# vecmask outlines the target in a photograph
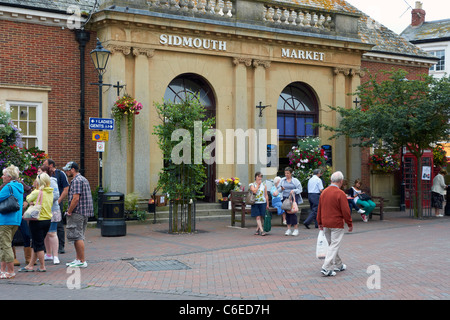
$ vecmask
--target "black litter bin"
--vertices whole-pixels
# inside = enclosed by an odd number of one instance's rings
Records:
[[[116,192],[108,192],[103,195],[103,204],[102,208],[103,220],[101,226],[101,235],[105,237],[126,236],[126,226],[124,204],[124,194]]]

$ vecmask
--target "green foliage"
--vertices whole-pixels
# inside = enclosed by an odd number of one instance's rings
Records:
[[[0,110],[0,172],[10,165],[14,165],[18,167],[21,173],[21,177],[27,185],[31,185],[36,177],[38,167],[42,165],[47,156],[43,151],[35,147],[27,149],[23,147],[23,143],[19,129],[12,123],[9,113],[4,111]]]
[[[450,113],[450,81],[448,77],[438,80],[426,75],[420,80],[406,80],[407,72],[403,70],[385,72],[391,75],[388,81],[379,82],[376,77],[370,75],[370,80],[360,86],[355,94],[360,97],[362,107],[357,109],[348,109],[340,107],[329,107],[339,113],[342,119],[338,127],[319,125],[334,132],[332,139],[341,136],[345,136],[359,140],[355,145],[362,146],[372,146],[382,141],[385,148],[396,153],[402,146],[406,146],[413,154],[420,155],[436,141],[447,140],[450,127],[448,120]]]
[[[125,211],[133,211],[137,210],[138,202],[139,198],[139,194],[135,192],[134,192],[126,195],[125,196],[124,203],[124,207]]]
[[[339,113],[342,119],[338,127],[318,125],[335,133],[331,139],[341,136],[346,136],[357,140],[354,146],[370,147],[382,142],[384,148],[393,153],[397,153],[402,146],[406,146],[411,153],[416,157],[418,165],[418,176],[421,176],[421,158],[424,151],[437,141],[447,141],[450,127],[449,121],[450,111],[450,77],[436,79],[424,74],[420,80],[406,80],[407,72],[403,70],[385,72],[390,75],[389,80],[383,81],[378,81],[376,76],[370,75],[370,80],[360,86],[355,94],[361,98],[361,108],[353,109],[348,109],[341,107],[329,107]],[[421,196],[421,183],[418,187],[419,198]],[[418,216],[421,216],[421,207],[418,207]],[[419,199],[417,203],[422,203]]]
[[[158,188],[162,188],[163,193],[167,193],[169,199],[194,199],[203,197],[201,190],[206,180],[206,168],[202,161],[203,153],[205,149],[205,144],[203,141],[203,136],[207,130],[211,128],[214,124],[215,120],[210,118],[206,119],[206,110],[200,103],[198,97],[192,97],[187,99],[180,103],[163,102],[162,104],[157,103],[155,104],[161,123],[158,125],[154,126],[154,133],[158,138],[158,144],[163,153],[164,163],[164,167],[159,174]]]
[[[324,151],[321,147],[321,140],[317,137],[308,137],[303,139],[298,139],[298,146],[294,146],[287,156],[289,159],[289,165],[293,167],[294,171],[294,175],[301,183],[303,187],[307,186],[308,181],[313,175],[314,169],[321,169],[323,173],[322,177],[326,185],[330,182],[331,171],[331,167],[326,165],[327,157]]]

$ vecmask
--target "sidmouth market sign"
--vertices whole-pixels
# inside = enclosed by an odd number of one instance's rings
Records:
[[[201,49],[221,51],[226,51],[227,49],[226,45],[227,45],[226,41],[222,41],[218,40],[197,38],[182,36],[162,34],[160,36],[160,44],[163,45],[192,48]]]
[[[282,48],[281,51],[281,57],[284,58],[288,58],[301,60],[320,61],[324,61],[325,53],[321,52],[314,51],[300,50],[294,49]]]

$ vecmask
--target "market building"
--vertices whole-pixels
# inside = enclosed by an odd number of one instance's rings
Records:
[[[209,115],[216,118],[216,129],[223,134],[223,148],[215,150],[222,162],[208,166],[208,180],[205,187],[205,201],[216,201],[214,180],[219,177],[239,177],[244,184],[253,180],[254,172],[267,168],[265,161],[258,161],[261,140],[263,148],[275,143],[280,170],[287,165],[287,154],[299,137],[319,136],[323,144],[330,145],[333,169],[343,171],[350,181],[362,177],[376,191],[367,161],[369,151],[351,147],[349,139],[328,140],[332,133],[314,127],[310,123],[322,123],[336,127],[340,120],[327,106],[355,107],[355,97],[351,95],[370,72],[404,67],[414,77],[426,72],[437,60],[343,1],[254,1],[246,0],[224,1],[179,1],[107,0],[103,1],[81,1],[89,15],[85,27],[91,34],[85,52],[94,49],[96,37],[112,53],[103,79],[105,83],[124,86],[120,94],[127,92],[145,106],[134,119],[132,137],[122,128],[120,140],[116,130],[110,134],[103,157],[103,185],[110,190],[126,193],[135,191],[147,199],[156,187],[163,158],[152,129],[159,122],[154,103],[166,100],[177,101],[192,92],[200,92],[200,98]],[[42,114],[42,147],[52,153],[63,163],[79,156],[78,151],[68,151],[69,143],[84,132],[86,173],[91,175],[91,184],[96,181],[96,153],[87,128],[80,129],[78,106],[75,99],[79,77],[80,50],[72,32],[59,27],[58,37],[71,40],[70,47],[59,48],[74,65],[63,77],[72,77],[74,96],[66,118],[56,123],[50,115],[60,111],[59,100],[65,93],[52,95],[64,83],[53,76],[42,78],[42,73],[37,72],[35,82],[22,73],[22,78],[11,78],[8,72],[0,72],[0,101],[21,100],[43,101]],[[24,1],[0,1],[0,25],[10,26],[7,37],[12,37],[24,28],[43,24],[41,19],[27,18],[28,8],[21,7]],[[98,116],[96,87],[87,84],[96,82],[96,72],[86,55],[85,103],[86,107],[85,119]],[[117,89],[103,89],[103,117],[110,117],[111,108],[117,98]],[[24,99],[22,95],[12,96],[10,92],[18,86],[44,94],[43,98],[36,95]],[[21,37],[33,50],[37,50],[34,41],[43,36],[38,34],[34,39]],[[68,130],[69,125],[78,126],[61,138],[60,131]],[[60,64],[58,56],[40,60]],[[271,131],[279,130],[278,141],[272,141]],[[235,136],[238,132],[251,136],[241,141]],[[245,162],[238,161],[238,152],[244,152]],[[12,63],[17,58],[1,54]],[[59,3],[76,4],[76,1],[55,1]],[[234,135],[226,135],[226,130],[234,130]],[[56,101],[50,104],[48,96]],[[44,79],[56,79],[55,83]],[[25,12],[10,12],[19,9]]]

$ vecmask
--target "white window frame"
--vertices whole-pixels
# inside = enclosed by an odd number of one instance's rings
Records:
[[[443,49],[434,49],[427,52],[437,57],[437,52],[443,52],[443,57],[444,61],[443,62],[442,68],[441,70],[437,70],[437,67],[440,61],[434,65],[430,67],[430,71],[435,72],[444,72],[446,69],[446,63],[448,63],[446,60],[446,52],[445,48],[441,48]]]
[[[14,101],[6,101],[6,111],[10,113],[11,111],[11,106],[31,106],[36,107],[36,127],[37,147],[42,150],[43,148],[43,132],[42,128],[43,120],[42,113],[43,107],[43,103],[41,102],[36,102]]]

